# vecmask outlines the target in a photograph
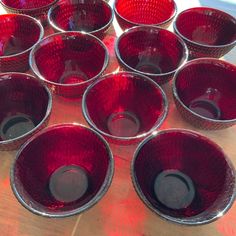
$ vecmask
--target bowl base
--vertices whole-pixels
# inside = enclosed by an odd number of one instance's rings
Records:
[[[73,74],[72,72],[70,73],[65,74],[60,78],[59,83],[64,84],[75,84],[83,82],[89,79],[83,75],[80,74],[75,72]]]
[[[85,194],[88,189],[89,184],[88,181],[88,176],[85,170],[78,166],[73,165],[69,165],[67,166],[63,166],[55,170],[52,174],[49,181],[49,190],[52,196],[57,200],[61,202],[65,202],[67,203],[75,201],[79,199]]]
[[[27,49],[27,47],[24,43],[20,37],[17,37],[13,35],[6,37],[6,40],[1,40],[0,43],[0,55],[3,56],[8,56],[23,52],[23,51]]]
[[[164,205],[166,207],[177,210],[178,209],[182,209],[188,207],[192,202],[194,198],[195,194],[195,189],[192,180],[188,176],[181,172],[177,170],[166,170],[158,174],[154,182],[154,192],[158,201]]]
[[[140,123],[136,116],[133,114],[129,112],[116,112],[118,113],[113,113],[108,119],[108,121],[107,126],[110,133],[111,134],[115,136],[126,137],[136,136],[139,131],[140,127]]]
[[[208,117],[207,118],[220,120],[221,115],[221,111],[219,107],[212,101],[204,99],[195,99],[195,100],[191,102],[189,106],[190,110],[191,110],[196,113],[204,117]]]
[[[82,16],[78,16],[74,15],[73,16],[69,18],[69,21],[67,31],[76,31],[87,32],[91,32],[95,30],[96,30],[95,23],[91,22],[87,19],[86,20],[86,15],[85,15],[83,20],[79,18]]]
[[[145,60],[146,61],[141,61],[136,65],[135,69],[144,73],[159,74],[163,73],[162,72],[162,70],[158,65],[158,63],[155,63],[149,62]]]
[[[18,115],[9,116],[5,118],[2,122],[0,126],[0,135],[2,139],[3,140],[7,140],[16,138],[26,133],[35,128],[35,126],[34,122],[31,117],[28,116],[24,114],[16,114]]]
[[[63,72],[61,76],[60,77],[58,82],[62,84],[75,84],[83,82],[88,80],[89,79],[87,75],[79,68],[78,64],[79,63],[74,60],[69,60],[65,62],[65,67]]]

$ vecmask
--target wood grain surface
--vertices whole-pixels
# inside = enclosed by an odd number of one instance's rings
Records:
[[[141,201],[138,197],[132,185],[130,175],[130,161],[133,155],[136,146],[121,146],[111,145],[112,150],[115,158],[115,174],[110,188],[107,193],[99,203],[84,213],[80,215],[63,219],[50,219],[37,216],[29,212],[18,203],[11,190],[9,182],[9,173],[10,167],[15,157],[16,151],[12,152],[0,152],[0,236],[91,236],[196,236],[232,236],[236,235],[236,204],[234,204],[228,213],[216,222],[204,226],[188,227],[176,225],[163,220],[148,209]],[[180,116],[174,105],[171,92],[171,82],[163,87],[168,97],[170,107],[168,117],[160,129],[175,128],[183,128],[197,131],[205,135],[213,140],[223,148],[236,167],[236,126],[222,131],[204,131],[198,130],[183,120]],[[49,125],[68,122],[75,122],[87,125],[81,113],[81,99],[73,100],[57,96],[53,96],[53,108],[50,120]],[[114,54],[114,44],[116,35],[120,33],[114,21],[115,29],[113,25],[104,40],[104,42],[108,48],[110,53],[110,62],[106,72],[107,73],[120,70]],[[226,55],[224,59],[236,64],[236,48],[232,52]],[[3,8],[0,13],[4,13]]]

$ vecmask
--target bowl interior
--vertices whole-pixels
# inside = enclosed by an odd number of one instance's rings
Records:
[[[17,9],[31,9],[40,8],[48,5],[56,1],[54,0],[22,0],[2,0],[2,1],[6,6]]]
[[[85,82],[95,77],[100,74],[105,67],[107,60],[107,51],[104,45],[99,41],[95,38],[89,35],[81,34],[66,33],[64,34],[57,34],[50,36],[39,43],[38,45],[32,53],[33,61],[34,61],[32,66],[34,71],[46,80],[54,83],[61,84],[77,84]]]
[[[54,25],[62,30],[67,31],[79,31],[90,32],[98,30],[106,26],[110,21],[112,17],[112,13],[111,9],[105,1],[92,1],[90,0],[85,2],[81,0],[79,0],[73,4],[65,3],[59,4],[54,7],[51,11],[50,15],[50,19]]]
[[[189,134],[185,132],[172,131],[162,133],[151,139],[142,146],[137,153],[133,168],[133,173],[137,185],[141,193],[147,200],[155,210],[163,215],[174,217],[178,219],[192,217],[198,215],[207,210],[205,217],[214,216],[223,210],[221,209],[226,207],[233,195],[235,179],[233,172],[230,168],[221,150],[208,140],[195,134]],[[203,219],[199,215],[199,223]]]
[[[161,74],[171,72],[177,69],[186,59],[186,49],[182,41],[175,35],[167,30],[149,27],[147,28],[143,27],[139,28],[139,27],[130,30],[122,35],[118,41],[117,46],[117,51],[118,57],[120,57],[124,64],[133,69],[144,73]]]
[[[39,39],[41,35],[41,29],[39,25],[33,19],[20,15],[8,14],[6,15],[0,15],[0,23],[1,21],[0,28],[0,56],[7,56],[16,54],[24,51],[28,49],[34,45]]]
[[[165,115],[166,103],[164,99],[162,91],[151,81],[136,74],[120,73],[114,75],[110,75],[99,81],[95,85],[90,87],[87,91],[85,99],[85,111],[88,118],[95,127],[106,134],[118,137],[134,137],[145,133],[151,130],[155,126],[160,123]]]
[[[175,8],[175,4],[173,0],[148,0],[150,1],[142,0],[135,0],[137,1],[129,0],[116,0],[115,5],[116,10],[118,14],[126,20],[134,23],[141,24],[158,24],[166,21],[171,18],[174,14],[176,9]]]
[[[180,13],[176,21],[176,27],[179,32],[187,39],[200,44],[207,45],[211,45],[213,46],[229,44],[236,40],[236,19],[229,15],[225,13],[218,10],[206,8],[193,8],[195,9],[190,9]]]
[[[196,61],[191,63],[180,70],[176,77],[175,83],[177,94],[179,98],[189,109],[198,114],[204,117],[216,120],[227,120],[236,119],[236,96],[235,98],[236,90],[236,83],[235,79],[236,75],[236,68],[234,66],[218,60],[207,60],[207,59],[200,62]]]
[[[31,141],[28,145],[24,147],[18,155],[14,168],[14,182],[16,190],[26,204],[31,203],[31,207],[41,212],[52,213],[57,213],[75,210],[85,205],[97,195],[101,188],[106,178],[110,164],[111,158],[106,145],[96,134],[86,128],[70,125],[50,129]]]
[[[1,81],[0,82],[0,141],[3,141],[13,139],[25,134],[36,127],[44,118],[46,116],[48,109],[50,96],[48,92],[43,85],[42,85],[37,81],[26,75],[14,74],[2,74],[0,77]]]

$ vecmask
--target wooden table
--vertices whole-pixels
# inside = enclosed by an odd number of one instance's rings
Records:
[[[28,211],[18,203],[11,190],[9,180],[9,173],[10,167],[14,159],[16,152],[0,152],[0,235],[5,236],[13,236],[17,235],[24,236],[88,236],[170,236],[232,236],[236,235],[236,204],[234,204],[228,213],[216,222],[204,226],[190,227],[186,227],[173,224],[165,221],[150,211],[141,201],[138,197],[132,185],[130,175],[130,161],[136,147],[135,145],[126,147],[111,145],[115,158],[115,173],[112,184],[107,193],[99,203],[81,215],[76,216],[63,219],[49,219],[34,215]],[[236,126],[222,131],[206,131],[198,130],[183,120],[176,109],[171,94],[170,84],[166,84],[164,89],[168,96],[170,107],[168,117],[160,129],[175,128],[184,128],[197,131],[209,137],[221,146],[236,166]],[[56,96],[53,97],[53,109],[49,125],[66,122],[74,122],[86,124],[81,112],[81,100],[72,100]],[[114,53],[114,49],[115,31],[113,26],[104,40],[110,52],[110,62],[106,73],[111,72],[119,69]],[[224,57],[236,65],[236,49]],[[117,34],[121,33],[116,31]]]

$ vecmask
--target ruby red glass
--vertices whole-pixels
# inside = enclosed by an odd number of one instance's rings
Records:
[[[165,131],[160,131],[157,135],[149,137],[142,142],[137,149],[132,162],[131,172],[134,185],[137,192],[142,201],[152,210],[161,217],[176,223],[188,225],[196,225],[209,223],[224,215],[234,202],[235,194],[235,170],[233,165],[223,152],[222,149],[209,139],[197,133],[185,130],[167,130]]]
[[[88,123],[96,130],[105,136],[110,141],[117,144],[130,144],[138,141],[154,131],[160,126],[166,117],[168,108],[166,96],[160,87],[148,78],[138,74],[129,72],[119,72],[121,73],[107,75],[97,81],[87,89],[83,97],[83,114]]]
[[[57,3],[59,1],[57,0],[0,0],[0,3],[5,10],[10,13],[17,13],[29,15],[33,17],[35,17],[39,19],[43,22],[45,22],[47,18],[47,13],[50,7]]]
[[[184,11],[179,14],[174,23],[174,29],[177,34],[185,41],[189,49],[191,58],[208,57],[213,57],[218,58],[223,56],[233,48],[236,44],[236,19],[232,16],[226,13],[219,10],[206,7],[198,7],[196,8],[191,8]]]
[[[75,0],[77,1],[62,2],[54,6],[49,10],[48,14],[48,18],[50,25],[55,29],[53,30],[62,32],[67,31],[80,31],[90,33],[98,37],[103,37],[105,32],[108,30],[111,25],[113,18],[113,11],[109,4],[102,0],[89,0],[85,1],[81,0]]]
[[[63,217],[78,214],[91,207],[100,200],[107,190],[112,180],[114,165],[112,155],[108,145],[100,135],[88,128],[75,124],[60,124],[46,129],[28,141],[19,151],[11,170],[11,185],[14,193],[20,203],[33,213],[49,217]]]
[[[172,79],[174,73],[179,67],[185,63],[188,57],[188,51],[186,46],[182,39],[173,33],[167,30],[156,27],[144,26],[135,27],[126,31],[117,39],[115,49],[116,55],[119,61],[121,66],[129,70],[140,73],[149,77],[159,84],[165,83]]]
[[[44,7],[53,3],[56,0],[32,0],[2,0],[2,3],[12,8],[19,9],[32,9]]]
[[[88,85],[98,78],[104,71],[108,63],[108,51],[103,43],[95,37],[91,35],[78,32],[64,32],[51,35],[41,41],[32,51],[30,55],[30,64],[31,68],[38,78],[47,83],[48,86],[57,94],[69,97],[80,97]]]
[[[3,15],[0,15],[0,72],[26,72],[29,68],[29,54],[33,46],[42,39],[44,32],[43,28],[39,22],[33,18],[28,16],[16,14],[7,14]]]
[[[236,66],[222,60],[206,58],[196,59],[187,63],[176,73],[173,85],[173,92],[177,108],[184,118],[193,125],[203,129],[221,129],[229,127],[236,124],[236,79]]]
[[[16,149],[34,134],[46,126],[49,119],[52,104],[52,100],[51,95],[48,89],[37,80],[30,75],[19,73],[2,73],[0,76],[0,142],[0,150],[11,150]]]
[[[177,12],[177,8],[175,2],[172,0],[135,0],[137,1],[129,0],[116,0],[114,4],[114,9],[117,21],[122,29],[124,30],[131,27],[141,25],[153,25],[160,26],[163,28],[167,28],[170,24],[175,16]]]

